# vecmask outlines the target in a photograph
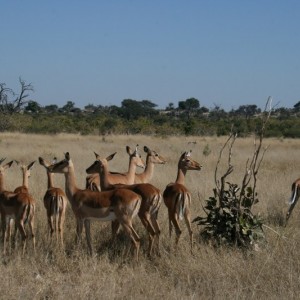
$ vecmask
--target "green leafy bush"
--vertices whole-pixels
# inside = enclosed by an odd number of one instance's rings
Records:
[[[193,221],[200,225],[204,226],[200,233],[201,237],[205,240],[211,240],[215,245],[219,245],[223,244],[228,245],[244,246],[255,245],[260,240],[264,238],[264,235],[262,229],[262,220],[251,212],[252,205],[258,202],[257,195],[249,185],[241,194],[241,190],[238,185],[227,182],[227,189],[223,190],[222,194],[218,193],[217,189],[213,189],[214,195],[207,200],[204,209],[207,217],[196,217]]]

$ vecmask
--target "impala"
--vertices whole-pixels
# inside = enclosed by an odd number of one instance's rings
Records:
[[[289,208],[286,217],[286,225],[287,223],[289,218],[300,196],[300,178],[293,182],[293,183],[291,188],[292,192],[289,202],[290,207]]]
[[[180,157],[178,164],[177,177],[175,183],[171,183],[167,185],[163,193],[164,202],[167,207],[168,211],[169,221],[169,234],[171,238],[172,224],[175,228],[176,237],[175,244],[175,249],[177,247],[181,233],[181,230],[178,221],[184,218],[189,232],[191,252],[193,247],[193,232],[191,226],[190,205],[191,207],[191,194],[185,185],[185,175],[188,170],[201,170],[202,166],[191,158],[191,151],[187,152],[184,152]]]
[[[23,255],[26,247],[27,234],[24,225],[28,223],[32,239],[33,245],[33,249],[35,250],[34,222],[35,208],[35,201],[28,191],[28,179],[30,175],[30,170],[33,166],[34,162],[26,166],[22,165],[21,169],[23,174],[23,185],[17,188],[16,188],[14,192],[5,191],[1,193],[1,197],[0,201],[1,205],[1,213],[5,220],[2,224],[4,233],[3,239],[4,245],[3,252],[6,253],[6,243],[10,240],[11,230],[11,220],[14,219],[15,221],[15,225],[14,240],[16,240],[16,236],[18,229],[21,235],[22,241]]]
[[[88,245],[89,253],[92,254],[92,250],[90,228],[90,219],[96,219],[102,221],[107,221],[118,220],[131,240],[135,249],[135,256],[137,261],[138,259],[140,243],[140,239],[132,224],[132,220],[138,213],[141,203],[141,197],[135,193],[129,190],[123,189],[108,191],[104,191],[100,192],[88,190],[83,190],[78,188],[76,182],[74,166],[69,153],[67,152],[64,159],[61,161],[49,166],[48,170],[53,173],[61,173],[65,175],[66,193],[71,205],[77,221],[77,235],[80,239],[83,223],[85,228],[87,244]]]
[[[14,192],[16,193],[25,192],[23,193],[28,193],[28,186],[29,176],[30,178],[32,168],[35,163],[35,161],[34,161],[27,165],[21,164],[20,167],[22,174],[23,178],[23,182],[22,186],[15,188]],[[15,162],[19,165],[21,163],[18,161]]]
[[[155,151],[150,149],[146,146],[144,146],[144,152],[148,153],[147,154],[146,161],[146,166],[143,173],[135,174],[135,178],[134,183],[148,183],[152,179],[154,171],[154,165],[157,164],[165,164],[166,162],[166,160]]]
[[[39,163],[44,166],[47,172],[47,190],[44,196],[43,200],[45,209],[46,209],[48,222],[50,233],[51,241],[55,231],[57,242],[60,237],[61,246],[63,247],[64,244],[63,239],[63,229],[65,217],[67,202],[67,198],[64,191],[61,189],[53,186],[53,174],[48,171],[48,167],[50,166],[50,163],[43,159],[43,158],[39,157]]]
[[[157,219],[159,209],[162,201],[162,197],[159,189],[148,183],[135,184],[131,185],[117,184],[114,185],[109,183],[108,177],[109,173],[108,168],[108,162],[113,158],[114,154],[111,155],[106,158],[102,158],[95,152],[96,160],[86,171],[88,174],[98,172],[100,179],[101,190],[109,190],[121,188],[125,188],[130,190],[138,194],[142,197],[142,200],[138,215],[142,223],[146,229],[149,235],[149,240],[148,255],[151,256],[153,250],[154,242],[156,239],[157,249],[159,253],[159,242],[160,228]],[[119,227],[118,221],[117,220],[112,223],[113,237],[115,237]]]
[[[132,151],[130,147],[126,145],[126,151],[129,156],[129,165],[128,172],[125,173],[111,172],[108,175],[108,179],[111,185],[112,184],[133,184],[135,179],[135,174],[137,166],[138,167],[145,168],[145,165],[139,153],[138,152],[138,144],[135,149],[135,151]],[[86,183],[86,188],[88,188],[92,190],[96,190],[100,191],[100,180],[99,175],[100,174],[96,173],[95,174],[91,174],[87,176]],[[112,157],[113,158],[116,153],[117,152],[115,152]]]

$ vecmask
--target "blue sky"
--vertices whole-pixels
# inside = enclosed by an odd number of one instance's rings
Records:
[[[300,0],[255,0],[167,1],[122,0],[101,1],[91,0],[83,1],[2,0],[0,7],[1,11],[0,24],[0,81],[17,92],[19,87],[19,76],[28,83],[32,83],[35,89],[32,98],[43,106],[51,104],[62,106],[68,101],[73,101],[77,107],[83,108],[87,104],[120,106],[123,99],[149,100],[157,104],[159,108],[164,108],[171,102],[177,106],[178,102],[191,97],[197,98],[202,106],[213,108],[216,104],[227,110],[247,104],[255,104],[262,108],[270,95],[279,106],[293,107],[300,99]]]

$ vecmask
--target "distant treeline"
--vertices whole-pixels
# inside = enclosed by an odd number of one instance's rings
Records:
[[[165,135],[189,135],[210,136],[215,135],[220,136],[229,134],[231,130],[237,132],[239,136],[247,136],[254,133],[260,125],[262,110],[255,105],[242,105],[238,108],[227,112],[217,105],[212,110],[202,106],[197,98],[190,98],[183,101],[179,101],[177,107],[172,102],[164,109],[157,109],[157,105],[149,100],[138,101],[131,99],[124,99],[119,107],[114,105],[108,106],[89,104],[82,109],[76,107],[74,102],[69,101],[62,107],[53,104],[42,107],[37,101],[28,100],[29,92],[33,92],[33,87],[20,79],[21,92],[17,94],[0,82],[0,131],[15,131],[29,133],[41,133],[45,134],[66,133],[95,134],[103,135],[110,134],[126,134]],[[265,135],[269,137],[285,137],[300,138],[300,101],[292,108],[274,107]]]

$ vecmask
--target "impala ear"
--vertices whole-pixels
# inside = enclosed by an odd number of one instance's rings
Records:
[[[0,166],[2,163],[6,158],[2,158],[0,161]]]
[[[27,167],[27,170],[31,170],[36,161],[31,162]]]
[[[144,152],[146,153],[150,152],[150,149],[146,146],[144,146]]]
[[[40,165],[44,165],[43,166],[45,165],[44,159],[41,157],[38,158]]]
[[[94,151],[95,158],[98,159],[101,157],[95,152]]]
[[[132,152],[130,147],[128,146],[126,146],[126,152],[130,155],[132,155]]]
[[[112,160],[117,152],[116,152],[112,154],[107,157],[106,158],[107,162],[108,161]]]
[[[70,160],[70,156],[69,152],[66,152],[65,155],[65,159],[69,161]]]
[[[10,168],[13,163],[13,161],[11,161],[5,165],[3,166],[6,168]]]

